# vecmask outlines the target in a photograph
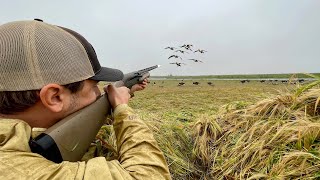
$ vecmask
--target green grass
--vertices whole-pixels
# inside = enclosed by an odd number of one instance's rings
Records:
[[[285,84],[274,85],[257,82],[252,82],[243,84],[238,81],[210,81],[215,85],[209,86],[205,80],[200,80],[200,85],[193,85],[191,80],[185,81],[185,85],[181,86],[177,86],[180,81],[175,80],[157,81],[152,80],[147,89],[136,93],[136,97],[133,98],[130,104],[133,108],[144,113],[156,115],[165,114],[169,112],[176,114],[181,114],[181,112],[188,112],[194,114],[203,114],[201,113],[211,114],[216,113],[221,106],[236,101],[246,103],[254,102],[264,97],[268,97],[268,94],[272,94],[289,89],[292,89],[296,86]]]

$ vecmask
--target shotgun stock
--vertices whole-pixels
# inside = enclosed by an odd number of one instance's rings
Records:
[[[68,116],[52,126],[35,138],[28,141],[32,152],[40,154],[47,159],[57,163],[64,161],[68,161],[75,162],[80,160],[87,150],[101,127],[105,122],[106,118],[111,112],[111,107],[107,98],[107,94],[103,94],[93,103]],[[151,75],[148,72],[159,67],[159,65],[155,65],[144,69],[125,74],[123,80],[114,83],[115,87],[125,86],[129,88],[138,83],[140,83]]]

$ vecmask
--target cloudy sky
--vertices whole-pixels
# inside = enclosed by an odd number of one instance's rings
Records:
[[[2,2],[0,8],[0,24],[12,21],[40,18],[49,23],[67,27],[81,33],[95,48],[102,66],[118,68],[125,73],[157,64],[163,65],[156,70],[152,71],[151,75],[205,75],[228,74],[255,74],[278,73],[319,72],[320,68],[320,0],[183,0],[109,0],[105,1],[99,0],[86,1],[82,0],[57,0],[53,1],[43,0],[11,0]],[[164,48],[168,46],[178,47],[184,44],[193,44],[193,50],[202,49],[209,51],[202,54],[193,52],[183,55],[175,52],[184,59],[181,61],[187,64],[180,67],[169,63],[182,60],[167,57],[175,53]],[[202,60],[204,63],[198,63],[188,60],[192,58]]]

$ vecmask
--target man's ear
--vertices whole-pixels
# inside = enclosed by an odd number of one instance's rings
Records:
[[[48,84],[42,88],[39,93],[40,99],[43,105],[48,109],[53,112],[61,112],[63,109],[66,99],[66,93],[68,93],[64,88],[63,86],[56,84]]]

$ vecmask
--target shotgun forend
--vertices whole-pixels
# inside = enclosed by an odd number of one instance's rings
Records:
[[[159,67],[160,67],[160,65],[156,65],[147,68],[132,72],[124,75],[124,77],[122,81],[119,81],[115,82],[115,86],[125,86],[129,88],[129,89],[134,85],[140,83],[145,79],[149,77],[150,75],[149,71],[150,71]]]

